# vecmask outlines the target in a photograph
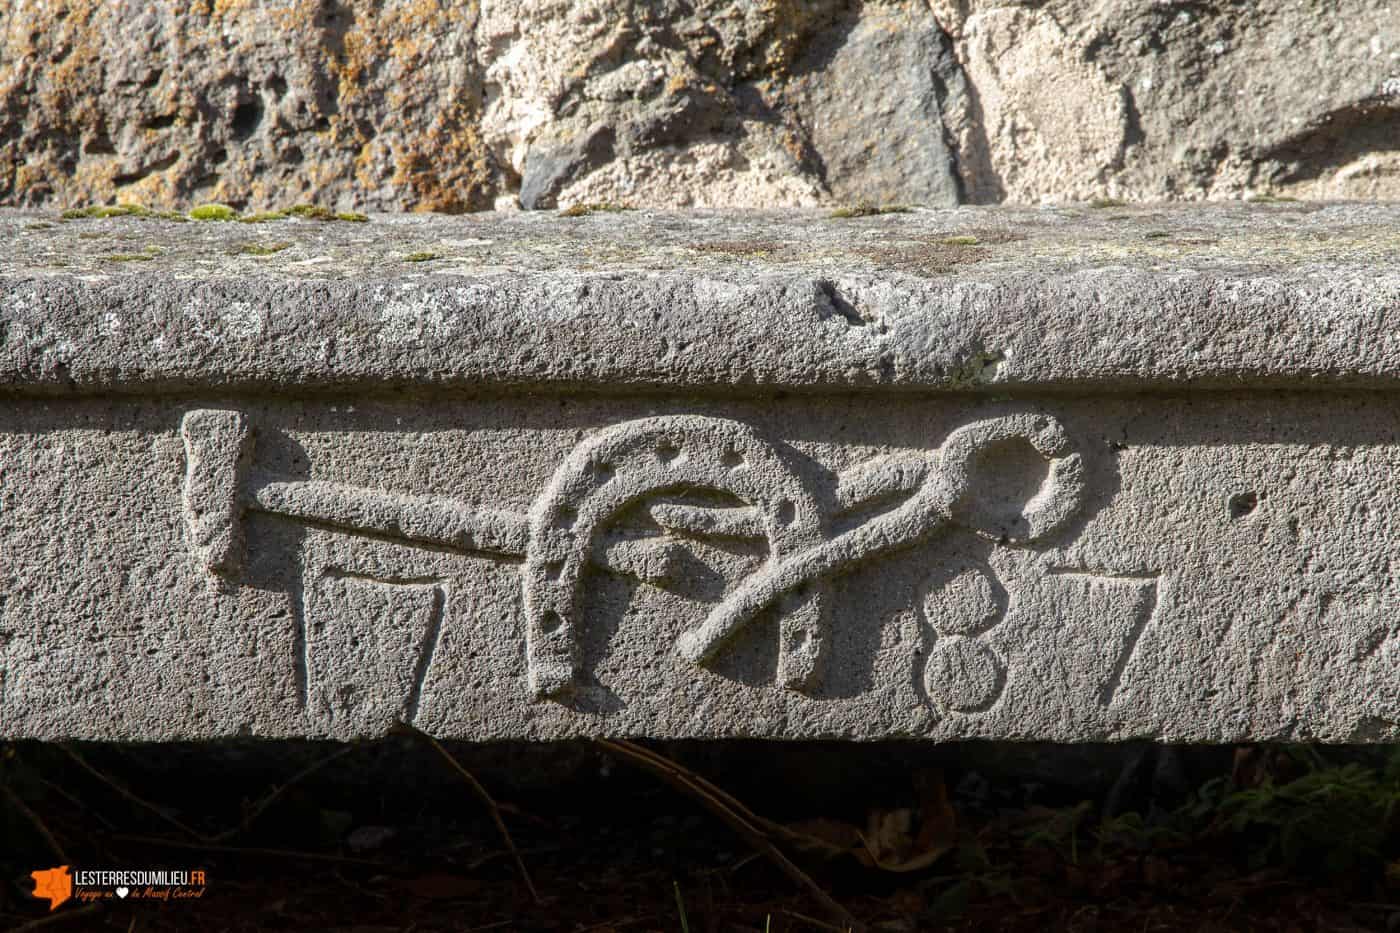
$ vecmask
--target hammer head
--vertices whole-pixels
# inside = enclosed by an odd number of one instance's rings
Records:
[[[183,500],[183,511],[188,538],[199,563],[215,575],[232,575],[242,563],[242,481],[251,459],[252,435],[246,418],[240,411],[203,409],[189,411],[182,420],[182,436],[185,444],[187,464]]]

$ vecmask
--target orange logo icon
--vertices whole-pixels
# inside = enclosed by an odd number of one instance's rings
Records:
[[[49,900],[51,912],[72,897],[72,879],[69,873],[69,866],[65,865],[50,869],[32,872],[31,876],[35,882],[34,897]]]

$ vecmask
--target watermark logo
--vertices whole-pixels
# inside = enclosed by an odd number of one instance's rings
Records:
[[[207,882],[206,872],[202,869],[150,869],[128,870],[86,869],[70,870],[70,865],[31,872],[35,885],[33,897],[50,901],[51,912],[70,899],[88,903],[108,899],[165,901],[203,898]]]
[[[49,900],[51,911],[72,898],[73,882],[67,865],[36,871],[30,873],[35,882],[34,897]]]

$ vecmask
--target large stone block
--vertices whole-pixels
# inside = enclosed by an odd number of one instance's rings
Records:
[[[375,218],[366,226],[283,221],[275,229],[124,218],[51,225],[32,214],[0,214],[9,253],[0,260],[0,554],[0,736],[150,740],[241,735],[343,737],[381,734],[401,720],[440,735],[474,739],[606,736],[1396,741],[1400,736],[1400,508],[1392,494],[1400,461],[1400,208],[1281,206],[1179,210],[941,211],[849,219],[810,213]],[[275,234],[278,251],[240,248]]]

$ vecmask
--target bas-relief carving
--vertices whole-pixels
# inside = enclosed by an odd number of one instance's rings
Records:
[[[698,605],[697,618],[675,643],[677,654],[696,665],[710,665],[756,618],[777,615],[777,682],[783,689],[817,694],[832,651],[831,584],[851,571],[961,527],[1001,549],[1025,549],[1065,530],[1085,506],[1084,464],[1062,425],[1050,415],[1023,411],[955,428],[934,451],[877,457],[834,475],[819,476],[790,449],[736,420],[688,415],[642,418],[603,428],[580,443],[561,462],[527,513],[477,508],[447,497],[407,495],[319,480],[293,480],[257,470],[253,427],[239,411],[199,410],[187,413],[181,427],[187,455],[184,506],[188,537],[196,558],[224,586],[236,583],[244,556],[243,516],[258,513],[372,538],[519,563],[529,687],[536,699],[568,699],[581,683],[581,630],[588,625],[582,582],[590,566],[688,597]],[[303,701],[312,717],[365,729],[394,718],[413,721],[453,593],[443,578],[407,572],[363,571],[346,561],[307,560],[301,607],[298,680]],[[937,715],[975,715],[996,705],[1008,682],[1007,661],[996,637],[1014,598],[988,562],[951,556],[952,563],[930,571],[912,601],[922,628],[922,667],[914,685]],[[1116,575],[1070,567],[1049,569],[1097,588],[1136,587],[1130,624],[1096,700],[1111,705],[1161,595],[1155,573]],[[1032,481],[1003,466],[1028,458],[1040,465]]]
[[[426,676],[439,640],[448,594],[441,581],[432,577],[374,577],[329,566],[306,589],[303,608],[304,628],[304,700],[313,717],[326,722],[343,723],[358,732],[369,732],[386,722],[412,722],[416,717]]]

